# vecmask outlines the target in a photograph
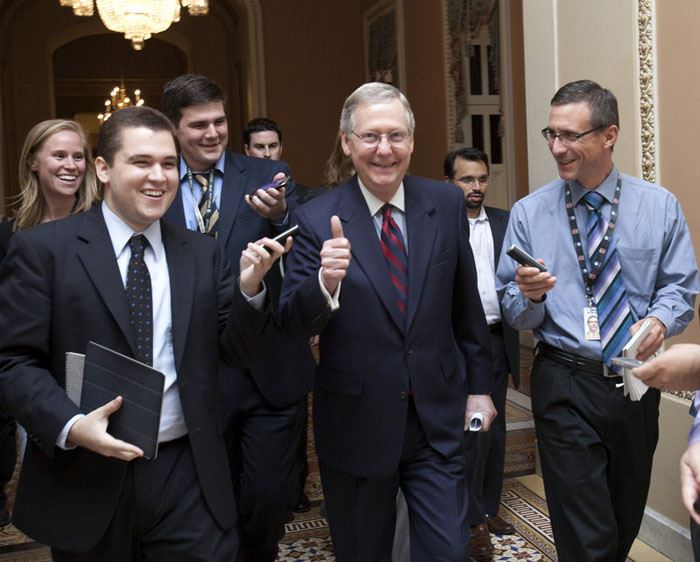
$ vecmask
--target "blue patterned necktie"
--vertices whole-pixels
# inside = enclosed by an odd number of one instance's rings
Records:
[[[398,226],[391,215],[393,206],[387,202],[381,209],[383,216],[383,220],[380,239],[383,252],[388,264],[392,282],[396,291],[398,307],[404,317],[406,313],[408,295],[407,291],[408,279],[408,275],[407,253],[402,234]]]
[[[606,253],[598,255],[599,247],[604,241],[608,225],[607,221],[600,212],[600,208],[603,203],[603,196],[594,191],[589,191],[583,198],[589,212],[586,227],[588,246],[588,253],[591,260],[591,268],[595,267],[598,263],[596,259],[604,261],[593,288],[598,313],[604,362],[610,367],[610,359],[620,355],[622,349],[629,339],[629,329],[633,325],[633,321],[624,285],[614,237],[611,239]]]
[[[136,340],[136,359],[142,362],[152,366],[153,344],[152,340],[153,322],[151,283],[150,273],[144,260],[144,252],[148,242],[144,235],[140,234],[132,237],[128,242],[132,252],[127,271],[126,293],[129,309],[130,321]]]

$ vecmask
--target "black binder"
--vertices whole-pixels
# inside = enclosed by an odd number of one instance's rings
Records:
[[[114,437],[135,445],[142,449],[146,458],[156,458],[158,445],[158,435],[165,378],[163,373],[143,363],[91,341],[89,341],[86,352],[80,401],[80,407],[83,412],[87,413],[102,406],[119,395],[123,397],[122,407],[109,417],[108,432]]]

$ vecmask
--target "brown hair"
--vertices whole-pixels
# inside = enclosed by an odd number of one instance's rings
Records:
[[[341,133],[338,132],[332,151],[325,165],[322,185],[330,189],[347,182],[352,177],[355,172],[353,166],[352,159],[344,153],[341,138]]]

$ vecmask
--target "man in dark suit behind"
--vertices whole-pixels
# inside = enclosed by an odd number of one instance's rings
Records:
[[[233,368],[220,363],[220,387],[226,442],[240,515],[242,546],[240,559],[252,562],[273,562],[277,555],[277,544],[284,534],[284,523],[293,516],[291,511],[298,494],[298,466],[295,461],[297,448],[303,432],[305,397],[311,386],[315,363],[306,340],[285,334],[273,324],[263,354],[248,368]],[[291,173],[285,163],[269,159],[249,157],[227,150],[228,130],[223,91],[215,82],[201,75],[183,75],[172,80],[165,86],[162,101],[164,111],[176,127],[176,135],[181,151],[179,163],[180,189],[165,219],[214,236],[224,247],[233,265],[235,276],[238,272],[234,261],[249,241],[276,234],[289,226],[287,201],[295,201],[293,180],[283,189],[255,189]],[[265,278],[271,304],[275,314],[282,282],[280,268],[275,266]],[[205,190],[202,183],[213,183],[213,190]]]
[[[465,432],[465,458],[469,488],[469,504],[468,517],[471,528],[470,553],[475,556],[488,554],[493,551],[489,533],[510,534],[515,532],[512,525],[497,515],[500,502],[504,470],[506,431],[505,406],[509,372],[517,389],[519,382],[519,345],[518,332],[502,320],[499,300],[495,287],[495,275],[509,218],[509,211],[483,205],[488,188],[490,168],[487,154],[477,148],[463,148],[448,153],[444,162],[444,179],[460,187],[464,194],[470,228],[470,241],[477,269],[479,292],[491,336],[492,368],[494,376],[494,387],[491,397],[498,414],[488,432]]]
[[[217,357],[220,353],[231,364],[245,365],[260,351],[270,314],[257,311],[266,294],[260,293],[262,278],[284,249],[267,239],[250,245],[241,258],[239,291],[225,254],[216,242],[160,220],[177,192],[177,156],[172,127],[166,117],[151,108],[135,107],[116,112],[101,128],[98,143],[97,174],[104,187],[104,202],[90,211],[16,233],[0,272],[0,404],[27,429],[29,438],[18,487],[14,523],[34,539],[52,546],[54,560],[231,560],[237,550],[236,515],[218,408]],[[138,447],[114,438],[108,433],[108,417],[122,406],[121,396],[84,416],[63,390],[66,352],[84,353],[89,340],[149,363],[166,375],[157,458],[146,460]],[[144,302],[152,301],[146,313],[152,336],[138,343],[126,289],[133,285],[133,271],[140,268],[142,281],[150,288]],[[271,256],[261,245],[275,249]]]
[[[488,333],[476,287],[476,274],[468,240],[464,199],[458,189],[443,183],[405,175],[413,148],[414,117],[406,98],[392,85],[374,83],[362,85],[346,100],[341,117],[342,149],[352,158],[357,177],[297,209],[295,216],[301,229],[288,265],[280,306],[285,325],[300,335],[320,334],[320,358],[314,392],[315,438],[333,542],[338,560],[390,560],[398,487],[405,493],[411,521],[411,555],[413,561],[464,560],[468,545],[462,445],[465,417],[476,411],[484,412],[486,429],[495,413],[490,398],[492,383]],[[467,400],[464,373],[456,358],[460,351],[466,356],[466,373],[472,393]]]

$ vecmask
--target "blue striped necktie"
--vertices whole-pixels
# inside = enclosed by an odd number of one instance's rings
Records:
[[[392,282],[396,291],[398,307],[404,317],[406,313],[408,293],[407,294],[408,276],[407,251],[401,231],[391,215],[393,206],[387,202],[381,209],[383,216],[383,220],[380,239],[383,252],[388,264]]]
[[[596,192],[590,190],[583,198],[589,211],[586,228],[588,244],[588,250],[592,268],[598,264],[594,259],[603,260],[603,265],[593,286],[600,326],[602,350],[604,362],[609,366],[610,359],[621,354],[622,349],[629,339],[629,330],[633,323],[632,317],[622,275],[614,237],[610,241],[607,253],[598,255],[599,247],[604,240],[609,222],[601,215],[600,208],[603,202],[603,196]]]

